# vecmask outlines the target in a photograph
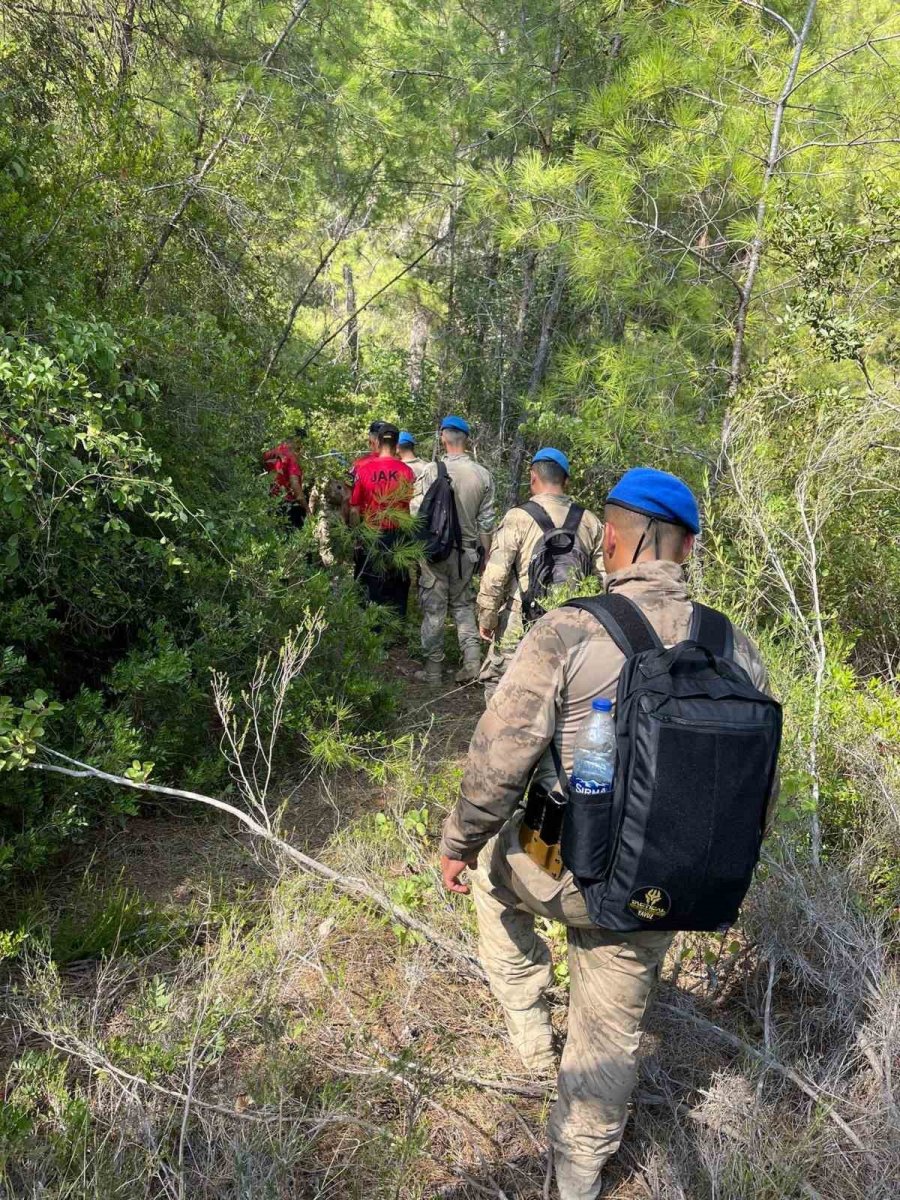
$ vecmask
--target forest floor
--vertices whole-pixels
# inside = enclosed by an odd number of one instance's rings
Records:
[[[466,978],[427,943],[319,882],[285,867],[225,820],[206,820],[165,805],[157,814],[135,817],[59,875],[43,898],[49,912],[71,914],[58,929],[61,995],[81,1008],[78,1019],[57,999],[46,999],[22,1035],[31,1046],[49,1043],[71,1059],[97,1102],[113,1044],[129,1072],[120,1089],[167,1138],[179,1140],[183,1197],[230,1194],[222,1155],[208,1148],[212,1139],[229,1139],[229,1113],[237,1126],[293,1104],[316,1127],[300,1144],[269,1151],[294,1163],[270,1190],[257,1146],[244,1196],[500,1198],[538,1200],[544,1193],[544,1133],[549,1095],[525,1074],[505,1035],[499,1010],[484,984]],[[479,686],[425,689],[411,678],[417,665],[401,653],[390,664],[404,682],[400,731],[416,735],[407,753],[376,775],[360,771],[284,782],[286,836],[294,845],[347,875],[367,878],[441,932],[474,949],[472,907],[445,894],[437,874],[437,833],[455,792],[468,742],[484,702]],[[653,1195],[665,1144],[677,1143],[687,1176],[701,1166],[704,1150],[693,1143],[696,1131],[715,1129],[727,1138],[729,1118],[745,1101],[727,1069],[733,1055],[677,1021],[677,1032],[651,1005],[643,1047],[639,1098],[620,1153],[609,1169],[605,1196],[622,1200]],[[721,1023],[730,989],[715,988],[699,952],[687,961],[680,950],[665,967],[666,988],[693,991]],[[192,1173],[183,1163],[188,1110],[214,1119]],[[553,1020],[565,1034],[565,933],[545,928],[560,968]],[[91,953],[112,907],[124,930],[112,954]]]

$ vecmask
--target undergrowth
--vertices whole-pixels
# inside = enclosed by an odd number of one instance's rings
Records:
[[[537,1200],[543,1188],[542,1133],[549,1095],[522,1076],[486,987],[462,977],[427,941],[321,883],[265,860],[267,874],[255,886],[186,906],[143,899],[125,877],[103,884],[100,862],[79,881],[72,899],[11,950],[5,1105],[0,1123],[0,1197],[74,1197],[404,1197],[511,1195]],[[897,1065],[900,995],[889,917],[871,902],[865,851],[851,864],[815,871],[780,837],[772,843],[740,927],[726,937],[682,936],[664,967],[660,1003],[651,1009],[633,1122],[610,1178],[610,1196],[673,1199],[810,1197],[889,1200],[900,1162]],[[319,855],[345,876],[363,876],[446,935],[473,949],[476,933],[470,905],[442,891],[436,867],[438,827],[458,788],[460,762],[440,720],[385,752],[303,793],[302,808],[318,805],[338,823]],[[554,1021],[565,1032],[565,931],[544,924],[557,965]],[[698,1015],[757,1051],[741,1053],[694,1019]],[[351,817],[353,788],[366,790],[367,806]],[[797,1072],[806,1092],[767,1060]],[[331,808],[340,792],[347,816]]]

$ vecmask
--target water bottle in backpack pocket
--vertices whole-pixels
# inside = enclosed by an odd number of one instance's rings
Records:
[[[569,869],[579,878],[598,879],[602,877],[607,866],[616,756],[616,733],[611,700],[597,697],[592,703],[591,711],[577,731],[574,748],[573,769],[568,788],[568,801],[564,813],[561,843],[562,857]]]

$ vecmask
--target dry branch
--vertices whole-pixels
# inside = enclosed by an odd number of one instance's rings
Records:
[[[664,1002],[656,1005],[661,1011],[692,1023],[717,1037],[742,1053],[746,1053],[791,1082],[802,1092],[816,1103],[823,1106],[828,1116],[846,1136],[856,1148],[865,1153],[869,1152],[853,1129],[835,1111],[826,1095],[811,1082],[767,1053],[727,1030],[689,1010]]]
[[[810,0],[800,33],[796,36],[791,64],[780,96],[774,110],[770,142],[757,207],[754,237],[751,241],[747,268],[744,280],[740,287],[741,294],[735,318],[735,333],[729,375],[728,397],[733,397],[737,392],[742,372],[746,327],[755,281],[760,265],[765,234],[768,189],[780,161],[779,153],[784,115],[793,90],[805,44],[810,32],[818,0]]]
[[[194,792],[133,780],[102,770],[41,745],[42,752],[70,765],[65,767],[53,763],[31,762],[30,768],[76,778],[93,778],[141,792],[161,795],[202,804],[226,813],[236,819],[256,836],[276,849],[304,871],[333,884],[350,895],[385,912],[394,920],[424,937],[460,966],[470,977],[486,982],[486,977],[476,958],[457,944],[419,920],[405,908],[394,903],[383,893],[361,880],[343,875],[293,847],[245,811],[217,798]]]

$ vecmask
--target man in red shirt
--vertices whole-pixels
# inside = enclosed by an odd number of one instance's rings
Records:
[[[357,556],[357,575],[366,589],[369,602],[393,608],[401,617],[405,616],[409,589],[409,575],[407,570],[397,568],[393,562],[393,553],[407,537],[399,526],[397,518],[408,513],[415,480],[414,471],[396,456],[400,430],[394,425],[382,423],[378,438],[378,454],[359,459],[354,466],[354,481],[350,501],[350,525],[364,524],[378,536],[361,541]]]
[[[356,471],[359,464],[366,462],[379,456],[379,436],[386,423],[381,420],[373,420],[368,429],[368,444],[369,448],[366,453],[354,460],[351,470],[351,475],[355,478]]]
[[[280,499],[282,512],[291,527],[301,528],[307,515],[307,504],[303,489],[303,471],[298,460],[302,452],[302,441],[305,434],[305,430],[297,429],[292,439],[287,439],[263,455],[263,462],[266,469],[273,477],[269,494]]]

